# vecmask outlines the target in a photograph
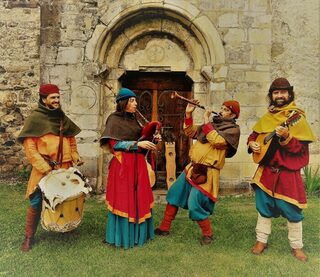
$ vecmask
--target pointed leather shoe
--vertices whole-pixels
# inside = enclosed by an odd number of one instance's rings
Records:
[[[156,235],[161,236],[167,236],[171,233],[169,231],[165,231],[160,229],[161,228],[156,228],[154,232]]]
[[[256,242],[252,249],[251,250],[252,253],[256,255],[258,255],[262,254],[265,249],[267,248],[267,244],[259,241],[256,241]]]
[[[21,246],[20,250],[23,252],[27,252],[32,248],[33,240],[32,238],[26,237],[25,238]]]
[[[200,240],[200,244],[203,245],[207,245],[211,244],[213,240],[213,236],[202,236]]]
[[[300,249],[292,249],[292,253],[294,257],[300,261],[305,262],[307,262],[308,259],[304,252],[302,248]]]

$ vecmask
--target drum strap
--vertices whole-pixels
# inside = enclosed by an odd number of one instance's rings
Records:
[[[57,162],[58,162],[60,167],[62,166],[63,152],[63,121],[61,118],[60,122],[59,137],[59,143],[57,157]]]
[[[63,127],[63,122],[61,118],[60,122],[59,135],[59,142],[57,156],[57,161],[52,160],[48,155],[41,155],[48,163],[52,168],[53,169],[58,166],[61,168],[63,157],[63,132],[64,128]]]

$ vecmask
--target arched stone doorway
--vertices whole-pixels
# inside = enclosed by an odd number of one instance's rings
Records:
[[[109,9],[101,18],[102,25],[98,25],[92,39],[88,42],[86,56],[91,58],[99,69],[99,75],[101,79],[101,112],[103,116],[101,122],[101,130],[106,117],[114,110],[114,97],[120,86],[127,86],[141,93],[151,88],[138,87],[138,81],[151,76],[154,84],[164,83],[160,78],[171,78],[171,88],[156,89],[165,95],[167,91],[174,89],[173,84],[180,83],[186,85],[180,91],[189,98],[193,97],[199,99],[202,104],[206,105],[208,101],[207,95],[209,90],[209,83],[213,77],[213,65],[224,65],[224,52],[221,41],[217,32],[207,17],[201,16],[197,8],[183,9],[177,5],[158,3],[146,3],[144,4],[134,5],[116,14],[111,14]],[[102,172],[107,158],[103,157],[100,161],[100,177]],[[165,102],[164,106],[169,105],[168,99],[162,96]],[[172,116],[168,121],[170,124],[175,121]],[[187,154],[189,144],[185,150]],[[182,167],[183,162],[177,166]],[[157,102],[162,99],[157,98]],[[179,158],[183,157],[182,153]]]
[[[180,174],[184,167],[189,161],[188,154],[191,141],[183,132],[183,127],[184,111],[187,103],[180,100],[171,98],[172,90],[176,91],[181,95],[187,98],[191,98],[192,84],[191,79],[182,72],[145,72],[129,71],[119,79],[123,87],[128,87],[134,91],[137,95],[138,109],[148,121],[159,121],[162,125],[161,129],[162,141],[158,143],[157,148],[154,165],[157,178],[155,188],[162,188],[166,187],[167,173],[167,165],[169,162],[166,158],[166,152],[168,143],[172,148],[172,154],[175,158],[172,162],[176,169],[176,175]],[[169,176],[173,178],[176,176]]]

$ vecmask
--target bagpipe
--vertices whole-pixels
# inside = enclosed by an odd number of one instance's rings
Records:
[[[136,110],[136,114],[145,122],[140,124],[142,124],[141,137],[137,140],[139,141],[146,140],[150,141],[157,144],[156,137],[159,133],[160,135],[161,129],[161,123],[158,121],[151,121],[151,122],[146,119],[139,110]],[[153,187],[155,183],[156,179],[155,170],[156,165],[155,164],[155,157],[154,153],[153,153],[148,150],[145,156],[149,178],[151,187]],[[150,159],[151,165],[148,161],[148,156],[150,156]]]
[[[142,126],[141,136],[137,141],[148,140],[152,142],[155,142],[155,138],[157,134],[160,134],[161,127],[161,123],[157,121],[153,121],[151,122],[145,118],[141,112],[137,109],[136,110],[136,115],[142,119],[143,123],[138,120]],[[147,167],[150,183],[151,187],[153,187],[155,183],[156,179],[155,172],[154,155],[148,150],[145,156]],[[111,85],[106,83],[105,85],[115,96],[116,94]],[[149,163],[147,157],[150,154],[151,164]]]

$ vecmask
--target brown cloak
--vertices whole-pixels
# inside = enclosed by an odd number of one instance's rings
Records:
[[[142,128],[140,124],[137,120],[134,114],[125,112],[124,113],[115,111],[107,118],[105,129],[100,139],[100,146],[105,145],[109,139],[121,140],[132,141],[136,141],[140,138],[141,134],[141,130]]]
[[[240,129],[238,124],[237,126],[235,119],[226,119],[216,115],[211,123],[213,127],[218,133],[221,136],[225,139],[229,146],[226,155],[227,159],[235,155],[237,151],[238,146],[240,137]],[[202,130],[202,125],[198,128],[197,133],[197,140],[198,140],[202,143],[207,143],[206,135],[205,134]]]

